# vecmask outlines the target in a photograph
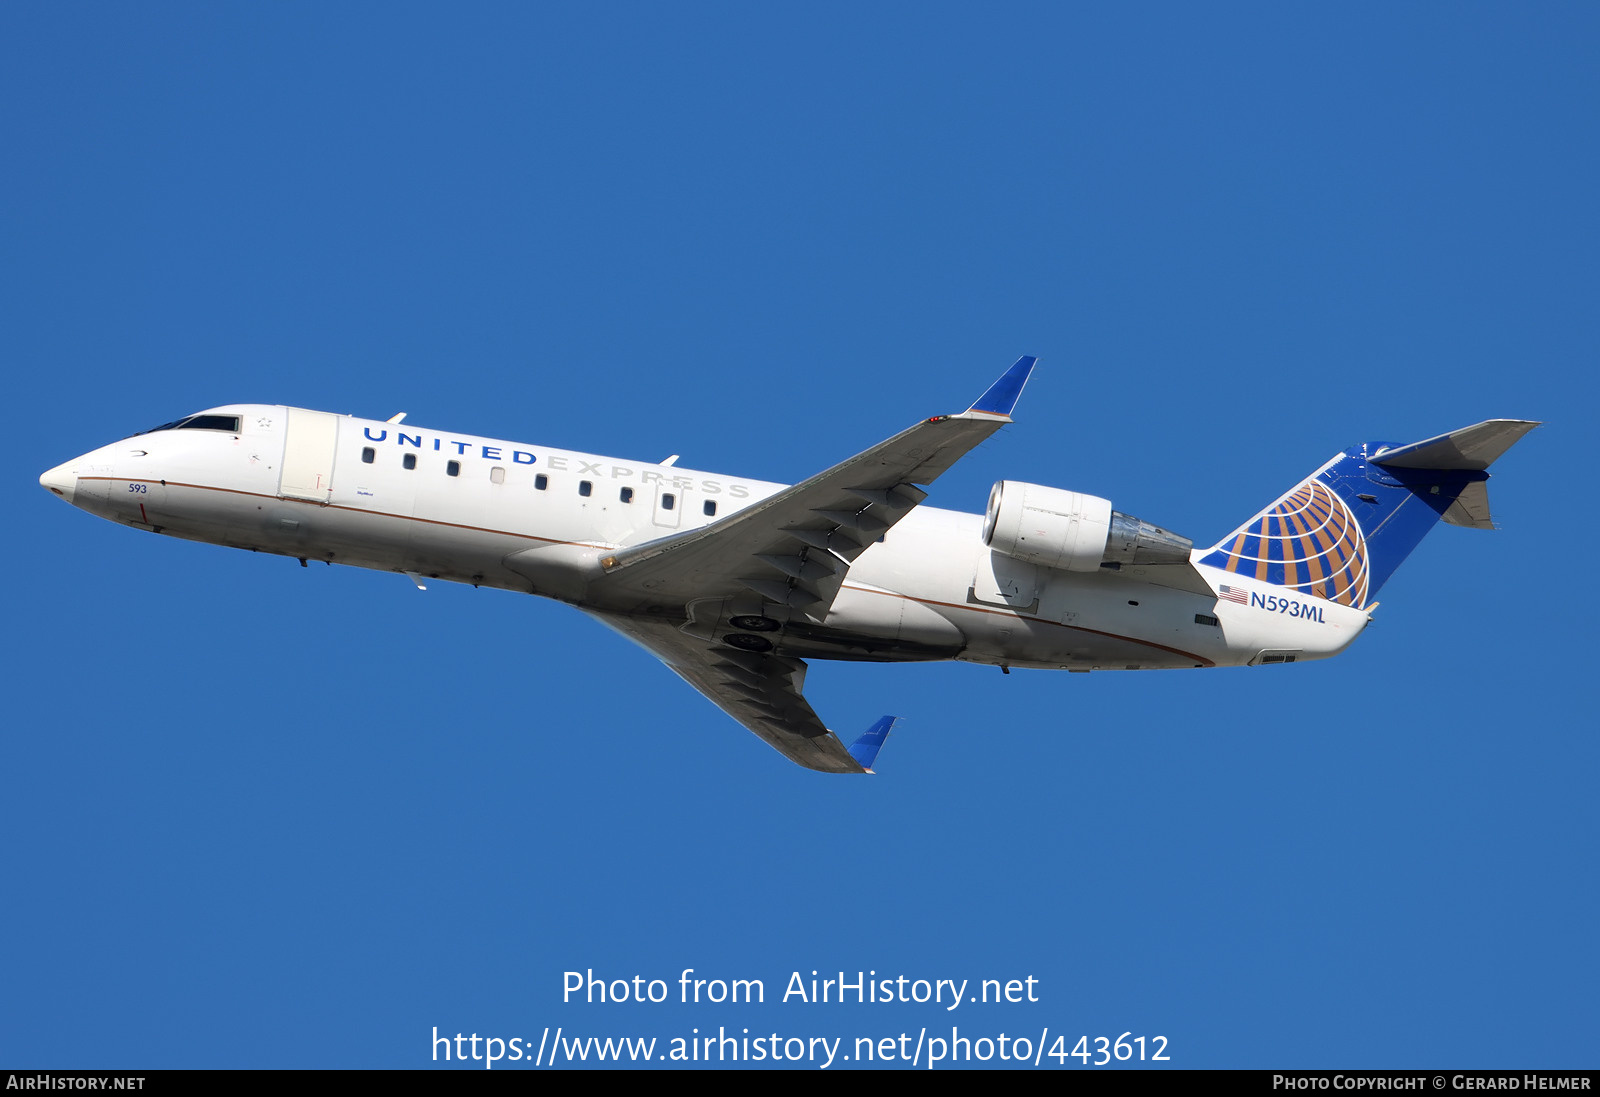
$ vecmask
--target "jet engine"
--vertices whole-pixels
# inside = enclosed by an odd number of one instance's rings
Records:
[[[998,481],[992,489],[983,528],[983,542],[993,550],[1030,563],[1075,572],[1092,572],[1103,566],[1188,563],[1193,541],[1112,509],[1109,500],[1075,492],[1016,481]]]

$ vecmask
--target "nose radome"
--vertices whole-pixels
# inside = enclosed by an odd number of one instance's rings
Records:
[[[39,479],[41,486],[71,503],[77,486],[77,478],[73,461],[51,469],[42,474]]]

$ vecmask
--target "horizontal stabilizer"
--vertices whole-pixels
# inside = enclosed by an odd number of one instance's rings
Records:
[[[1482,471],[1486,469],[1524,435],[1540,424],[1533,421],[1503,419],[1487,421],[1414,444],[1380,451],[1372,456],[1373,463],[1392,468],[1438,469]]]
[[[873,772],[872,767],[879,752],[890,731],[898,721],[898,717],[885,715],[851,744],[848,750],[851,756],[868,772]]]
[[[1506,419],[1487,421],[1418,443],[1379,451],[1372,457],[1373,463],[1391,470],[1418,470],[1483,472],[1539,422]],[[1480,479],[1466,484],[1440,517],[1447,523],[1468,528],[1494,529],[1485,482]]]

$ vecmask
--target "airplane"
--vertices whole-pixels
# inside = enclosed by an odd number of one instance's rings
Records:
[[[402,414],[380,421],[280,405],[236,404],[207,409],[105,445],[43,473],[40,485],[80,509],[146,531],[254,551],[402,573],[423,589],[430,578],[529,593],[567,602],[647,649],[734,719],[795,763],[825,773],[869,773],[896,717],[886,716],[848,746],[822,723],[802,694],[809,660],[908,661],[959,660],[1002,667],[1077,671],[1271,665],[1326,658],[1343,652],[1369,623],[1382,585],[1436,522],[1491,529],[1485,471],[1537,422],[1494,419],[1408,445],[1370,442],[1342,451],[1210,548],[1112,508],[1109,499],[1007,479],[994,484],[984,515],[925,507],[926,488],[969,451],[1008,423],[1037,360],[1024,355],[963,412],[935,415],[793,486],[677,468],[675,455],[654,464],[406,426]]]

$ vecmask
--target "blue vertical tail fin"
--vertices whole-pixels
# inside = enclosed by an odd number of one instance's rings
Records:
[[[1538,423],[1518,420],[1492,420],[1407,446],[1373,442],[1344,451],[1212,548],[1200,562],[1226,571],[1357,608],[1368,605],[1388,578],[1439,520],[1475,528],[1492,528],[1485,485],[1488,466]]]

